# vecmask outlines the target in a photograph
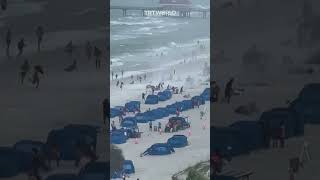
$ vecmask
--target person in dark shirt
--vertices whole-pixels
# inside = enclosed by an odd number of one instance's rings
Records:
[[[225,93],[225,97],[227,101],[227,103],[230,103],[231,97],[233,93],[233,88],[234,78],[231,78],[227,84],[226,83]]]
[[[44,30],[42,26],[38,26],[36,30],[35,31],[37,37],[38,47],[38,53],[40,51],[41,47],[42,39],[43,41]]]
[[[26,45],[24,39],[25,38],[21,38],[17,45],[17,47],[19,51],[17,56],[21,56],[23,53],[24,48]]]

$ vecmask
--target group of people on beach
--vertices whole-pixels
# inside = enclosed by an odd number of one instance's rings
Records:
[[[60,150],[58,145],[54,143],[50,146],[48,154],[44,154],[44,152],[38,151],[40,150],[36,148],[32,148],[32,156],[31,167],[29,168],[28,175],[29,179],[31,179],[35,178],[36,180],[40,180],[42,179],[40,175],[40,170],[44,170],[47,172],[52,170],[52,167],[51,162],[54,161],[56,162],[56,166],[57,168],[60,166],[61,156]],[[90,161],[96,161],[98,158],[92,145],[80,143],[81,142],[77,142],[75,145],[75,161],[74,163],[75,167],[79,167],[80,163],[81,160],[85,157],[90,159]]]
[[[226,83],[224,91],[224,98],[223,100],[229,104],[230,104],[231,100],[231,97],[235,95],[239,95],[240,93],[244,91],[244,89],[236,89],[234,86],[234,78],[230,78],[230,80]],[[211,84],[212,91],[211,92],[211,101],[214,102],[221,102],[220,95],[220,88],[216,81],[212,81]]]

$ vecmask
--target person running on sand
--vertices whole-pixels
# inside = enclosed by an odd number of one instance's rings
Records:
[[[19,51],[17,56],[21,56],[23,53],[24,48],[26,45],[24,39],[25,38],[21,38],[17,45],[18,51]]]
[[[152,132],[152,121],[149,121],[149,131]]]
[[[226,98],[228,105],[230,102],[230,100],[233,93],[233,88],[234,78],[231,78],[227,84],[226,83],[225,94],[225,98]]]
[[[118,79],[118,74],[115,75],[116,79]]]
[[[24,82],[24,80],[27,74],[30,70],[30,65],[27,59],[26,59],[23,64],[20,68],[20,74],[21,84],[25,83]]]
[[[94,50],[94,54],[96,62],[96,69],[99,69],[101,66],[101,57],[102,53],[100,49],[98,49],[95,45]]]
[[[38,48],[38,52],[40,52],[42,40],[43,40],[44,30],[42,26],[38,26],[36,30],[35,31],[37,38]]]
[[[123,87],[124,83],[122,82],[121,81],[120,88],[122,91]]]
[[[142,93],[142,100],[146,101],[145,100],[145,93]]]
[[[32,82],[32,84],[36,85],[36,89],[37,87],[38,89],[40,82],[39,72],[38,71],[34,71]]]
[[[7,57],[10,57],[10,47],[12,38],[12,34],[10,29],[9,28],[6,34],[6,51]]]
[[[119,85],[120,81],[118,80],[116,84],[117,88]]]
[[[217,84],[216,81],[213,81],[212,86],[212,92],[213,90],[212,94],[213,92],[212,98],[212,102],[218,102],[219,100],[220,88]]]
[[[92,56],[92,48],[93,50],[92,46],[89,41],[87,41],[85,47],[86,45],[85,50],[86,48],[85,52],[88,60],[90,60]]]
[[[158,131],[161,131],[161,122],[158,122]]]
[[[180,89],[180,94],[184,93],[183,92],[183,85]]]

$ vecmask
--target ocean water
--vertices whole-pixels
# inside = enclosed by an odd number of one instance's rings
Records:
[[[208,48],[210,43],[210,18],[203,19],[200,14],[195,13],[191,15],[200,17],[188,18],[160,17],[142,17],[139,15],[140,11],[129,11],[127,12],[129,16],[123,17],[121,10],[110,10],[110,24],[111,28],[110,32],[111,46],[111,71],[118,74],[122,70],[129,76],[132,74],[137,74],[140,72],[146,72],[152,69],[157,69],[181,62],[185,59],[191,58],[193,50],[198,46],[197,41],[204,45]],[[137,0],[133,1],[123,0],[111,0],[111,6],[141,6],[146,7],[155,6],[159,6],[159,0]],[[210,0],[192,0],[192,6],[200,8],[210,8]],[[209,54],[197,54],[201,56],[209,56]]]

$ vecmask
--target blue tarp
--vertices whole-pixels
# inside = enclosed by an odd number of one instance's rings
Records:
[[[72,174],[56,174],[48,176],[45,180],[79,180],[77,176],[78,175]]]
[[[105,180],[110,178],[109,170],[109,166],[107,162],[91,162],[87,164],[80,170],[79,177],[79,179],[84,180]]]
[[[21,154],[21,158],[22,158],[20,162],[22,170],[25,171],[29,170],[32,164],[33,151],[32,150],[33,148],[37,149],[39,153],[44,155],[45,153],[45,144],[41,142],[37,141],[27,140],[23,140],[19,141],[12,147]]]
[[[210,88],[206,88],[201,94],[200,96],[206,101],[209,101],[210,99]]]
[[[121,127],[128,128],[136,128],[137,126],[137,121],[135,117],[126,117],[126,119],[125,117],[121,123]]]
[[[154,144],[143,153],[143,155],[167,155],[172,153],[175,152],[173,148],[174,147],[172,147],[166,143],[157,143],[155,144]]]
[[[149,123],[147,122],[152,121],[152,117],[148,116],[148,114],[146,113],[138,113],[135,117],[137,121],[137,123]]]
[[[111,108],[110,113],[111,114],[110,117],[113,118],[118,116],[121,115],[124,109],[124,107],[122,106],[115,106],[117,107]]]
[[[193,105],[191,100],[183,100],[180,104],[181,110],[184,111],[189,110],[193,108]]]
[[[176,148],[180,148],[184,147],[188,145],[188,141],[186,136],[182,135],[175,135],[167,140],[167,145],[168,143],[171,147]]]
[[[280,125],[281,121],[284,121],[286,136],[287,138],[296,136],[303,135],[304,131],[304,124],[295,112],[287,108],[275,108],[273,109],[265,112],[261,114],[260,120],[265,128],[266,132],[270,132],[272,135],[272,131],[276,129],[280,129]]]
[[[123,170],[125,174],[131,174],[135,173],[135,168],[133,162],[130,160],[125,160],[123,163]]]
[[[120,129],[112,131],[110,136],[111,142],[111,144],[121,144],[126,143],[126,142],[128,138],[129,137],[125,135],[125,130],[123,129]]]
[[[243,154],[249,152],[247,147],[245,143],[245,136],[242,135],[240,131],[234,128],[228,127],[211,127],[210,133],[211,131],[210,146],[211,150],[219,150],[223,156],[234,156]]]
[[[241,143],[245,144],[249,151],[251,150],[255,150],[263,147],[265,142],[264,141],[264,131],[262,126],[259,122],[255,121],[238,121],[229,126],[236,129],[243,135],[244,139],[244,142]]]
[[[148,95],[145,101],[145,104],[158,104],[159,100],[159,99],[157,95]]]
[[[12,148],[6,147],[0,147],[0,178],[12,177],[18,175],[22,169],[20,162],[21,161],[21,157],[20,153],[19,153]]]
[[[140,102],[138,101],[131,101],[127,103],[126,102],[125,107],[127,112],[133,112],[140,111]]]

